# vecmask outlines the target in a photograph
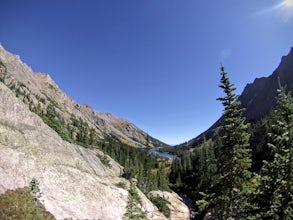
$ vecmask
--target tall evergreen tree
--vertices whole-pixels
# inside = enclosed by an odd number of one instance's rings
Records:
[[[269,142],[268,145],[273,156],[272,161],[264,161],[261,173],[261,190],[260,196],[261,198],[259,207],[261,207],[261,214],[262,218],[273,219],[293,219],[293,177],[292,173],[293,165],[292,157],[293,145],[293,99],[290,92],[286,95],[285,88],[280,86],[278,93],[277,105],[274,114],[275,119],[271,129],[272,130],[268,135]]]
[[[236,88],[231,84],[227,74],[222,65],[221,70],[221,84],[219,87],[223,89],[225,96],[217,99],[217,100],[221,101],[224,108],[222,123],[219,133],[222,142],[217,149],[219,153],[216,157],[218,166],[219,178],[216,184],[213,198],[213,202],[219,219],[225,219],[229,217],[234,217],[238,219],[245,214],[245,208],[248,202],[247,195],[248,197],[249,180],[251,176],[249,169],[251,168],[251,164],[249,144],[249,140],[250,136],[248,132],[248,124],[245,123],[245,119],[242,115],[244,110],[240,108],[241,103],[237,99],[238,96],[233,93]]]

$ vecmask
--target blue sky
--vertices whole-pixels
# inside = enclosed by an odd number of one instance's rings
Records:
[[[286,55],[293,45],[293,0],[267,0],[183,0],[41,0],[2,0],[0,14],[0,42],[7,50],[18,55],[35,71],[49,73],[63,91],[78,102],[89,104],[97,111],[108,112],[129,120],[151,135],[169,144],[178,144],[196,136],[213,124],[222,115],[222,105],[215,99],[223,95],[218,87],[220,78],[219,68],[222,61],[232,81],[237,88],[236,92],[240,94],[247,83],[251,83],[255,78],[270,75],[280,62],[281,56]]]

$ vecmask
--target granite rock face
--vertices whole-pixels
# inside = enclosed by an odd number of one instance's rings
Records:
[[[127,189],[123,189],[116,186],[119,182],[125,182],[125,180],[119,177],[122,167],[110,158],[110,166],[104,165],[99,159],[97,155],[102,153],[97,150],[89,150],[76,145],[65,142],[35,114],[29,111],[27,107],[15,97],[13,93],[4,85],[0,82],[0,184],[0,194],[9,189],[14,189],[28,186],[30,181],[34,177],[39,181],[41,191],[43,194],[42,199],[45,207],[50,212],[58,219],[69,217],[84,219],[84,218],[99,219],[121,219],[124,213],[127,202],[128,193]],[[125,185],[130,185],[126,181]]]

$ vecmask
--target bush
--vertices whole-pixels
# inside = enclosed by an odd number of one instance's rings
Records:
[[[170,216],[171,211],[168,205],[169,203],[170,205],[170,202],[164,198],[157,196],[152,196],[149,198],[154,205],[158,208],[160,212],[164,214],[168,219]]]
[[[112,167],[109,159],[107,155],[104,153],[103,156],[99,154],[97,154],[97,156],[103,164],[107,167],[111,168]]]
[[[124,189],[126,188],[126,183],[124,182],[119,182],[116,184],[114,184],[118,187]]]
[[[128,200],[127,209],[123,219],[134,220],[146,219],[146,215],[145,212],[142,211],[141,206],[142,208],[141,200],[135,186],[132,183],[129,190]]]

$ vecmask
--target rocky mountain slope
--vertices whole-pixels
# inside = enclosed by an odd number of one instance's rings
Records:
[[[242,107],[246,108],[245,115],[246,119],[250,122],[255,121],[268,114],[275,105],[276,101],[277,90],[279,86],[278,83],[278,77],[280,80],[281,85],[286,85],[288,91],[293,90],[293,48],[292,48],[287,56],[283,56],[279,65],[273,73],[269,77],[256,78],[253,83],[247,84],[239,99],[242,103]]]
[[[132,124],[108,114],[97,113],[85,105],[79,105],[61,92],[49,76],[33,73],[30,68],[20,62],[19,58],[5,51],[1,47],[0,54],[1,61],[0,66],[1,71],[0,76],[5,84],[0,81],[0,195],[8,190],[13,190],[27,186],[34,177],[38,181],[42,196],[40,200],[46,209],[57,219],[71,218],[76,219],[99,219],[112,220],[123,219],[126,213],[131,211],[129,207],[137,207],[140,212],[144,213],[147,219],[167,219],[142,192],[121,176],[124,168],[102,152],[95,148],[86,148],[67,141],[60,137],[56,131],[59,127],[50,127],[43,122],[50,119],[49,115],[53,104],[55,117],[54,122],[80,117],[83,127],[89,126],[89,131],[95,132],[96,137],[103,139],[107,134],[116,135],[120,138],[131,143],[135,146],[142,143],[137,141],[146,141],[139,136],[144,134]],[[176,219],[179,215],[181,219],[189,219],[189,210],[177,195],[164,192],[160,192],[167,195],[170,202],[171,215],[169,219]],[[137,204],[129,204],[133,195],[129,192],[132,187],[136,188],[137,195],[141,201]],[[77,122],[68,125],[68,130]],[[78,130],[73,130],[76,134],[78,137]],[[104,126],[98,126],[100,122]],[[138,139],[133,141],[134,137]]]
[[[247,84],[243,92],[239,97],[239,101],[241,101],[242,107],[246,109],[244,115],[249,123],[254,122],[258,120],[269,113],[275,105],[278,86],[278,77],[282,85],[286,85],[286,89],[289,91],[293,91],[293,49],[292,47],[287,56],[283,56],[279,65],[273,73],[269,77],[256,78],[253,83]],[[209,129],[193,139],[188,142],[189,147],[193,147],[198,145],[202,141],[204,136],[208,138],[212,137],[216,129],[219,127],[221,118],[212,125]],[[187,146],[187,142],[177,146],[178,147],[182,147]]]
[[[28,186],[30,181],[34,177],[39,181],[41,191],[43,194],[42,198],[45,208],[58,219],[69,217],[76,219],[121,219],[126,211],[126,207],[128,199],[128,194],[129,182],[124,179],[119,177],[123,168],[109,157],[109,165],[105,165],[101,160],[99,156],[102,152],[95,150],[90,150],[64,141],[36,115],[28,110],[25,105],[17,99],[14,95],[7,87],[0,83],[0,104],[1,102],[0,114],[0,193],[4,192],[8,189],[14,189]],[[147,208],[152,215],[161,216],[161,214],[157,212],[156,208],[151,206],[151,202]]]
[[[134,147],[146,147],[144,146],[155,147],[165,146],[167,145],[150,136],[130,122],[126,120],[117,117],[109,113],[102,113],[94,111],[90,106],[79,104],[75,101],[63,93],[48,74],[38,73],[34,73],[31,68],[22,62],[19,57],[8,52],[0,44],[0,63],[1,69],[6,70],[6,74],[2,74],[1,81],[11,89],[17,96],[21,100],[30,108],[30,110],[36,113],[48,122],[47,124],[55,124],[56,127],[52,127],[66,140],[73,142],[79,142],[86,143],[90,145],[93,140],[99,140],[104,141],[107,136],[113,136],[117,138],[122,142]],[[88,134],[82,136],[79,131],[83,129],[82,134]],[[55,117],[48,118],[51,114]],[[56,121],[59,124],[56,126]]]

